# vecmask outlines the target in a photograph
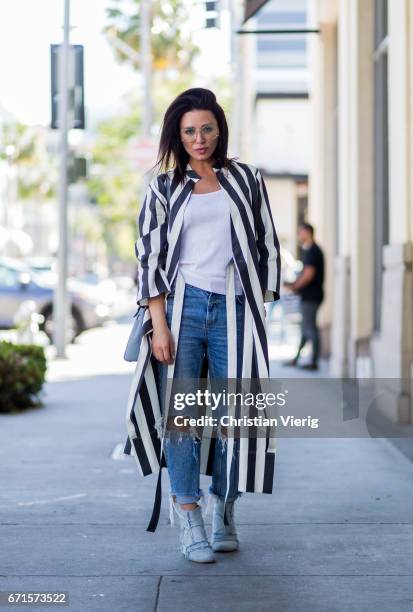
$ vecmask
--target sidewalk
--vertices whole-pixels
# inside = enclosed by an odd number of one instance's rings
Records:
[[[76,370],[64,361],[51,364],[44,408],[13,416],[1,416],[0,477],[3,485],[0,501],[0,590],[69,591],[74,612],[170,612],[176,610],[195,612],[207,610],[259,612],[373,612],[405,612],[413,610],[413,464],[387,441],[382,439],[279,439],[274,495],[253,496],[247,493],[236,508],[242,549],[237,553],[217,556],[218,563],[204,566],[186,562],[177,551],[177,532],[167,524],[167,500],[165,496],[160,524],[155,535],[145,531],[152,507],[155,477],[139,478],[134,459],[118,453],[125,439],[124,419],[132,364],[121,363],[128,327],[114,326],[92,332],[70,351],[77,354]],[[272,376],[277,376],[279,366],[273,362]],[[163,489],[167,492],[167,476],[165,472]]]

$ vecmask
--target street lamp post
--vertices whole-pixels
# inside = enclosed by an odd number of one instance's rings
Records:
[[[149,0],[141,0],[140,5],[140,18],[141,66],[143,81],[142,136],[150,137],[152,118],[152,98],[151,93],[152,65],[150,33],[151,23],[151,4]]]
[[[142,129],[141,133],[144,139],[150,139],[151,134],[152,114],[152,92],[151,88],[152,80],[152,64],[151,41],[150,37],[151,33],[151,4],[150,0],[141,0],[140,5],[140,52],[143,90],[142,103]],[[148,175],[144,174],[142,178],[141,195],[141,200],[143,203],[145,196],[149,180]]]
[[[242,44],[240,39],[236,34],[236,29],[240,22],[240,7],[237,0],[229,0],[230,23],[231,31],[231,41],[230,53],[232,89],[233,94],[232,111],[231,113],[232,133],[231,143],[232,141],[233,154],[242,156],[243,112],[245,92],[244,89],[245,84],[244,73],[244,64],[242,56]]]
[[[68,105],[69,101],[68,94],[69,62],[70,10],[70,0],[64,0],[64,34],[60,57],[59,115],[60,147],[59,213],[59,237],[57,267],[57,283],[54,294],[53,319],[54,323],[53,330],[53,339],[56,350],[56,356],[64,359],[66,348],[66,326],[68,305],[67,282],[68,254],[67,221],[67,197],[68,181],[67,176],[68,154]]]

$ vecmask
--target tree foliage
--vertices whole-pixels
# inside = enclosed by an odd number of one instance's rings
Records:
[[[178,0],[152,0],[151,5],[152,18],[151,37],[152,57],[154,70],[161,70],[175,69],[180,71],[185,70],[190,70],[194,59],[199,52],[198,47],[191,42],[190,35],[185,33],[190,15],[188,3]],[[107,9],[108,23],[104,31],[113,34],[135,51],[139,53],[140,45],[140,0],[110,0],[110,5]],[[127,55],[118,48],[114,46],[116,55],[121,61],[130,61]]]
[[[138,88],[129,95],[127,111],[122,115],[106,119],[97,126],[96,137],[91,149],[92,169],[88,184],[92,197],[101,208],[105,239],[110,254],[126,259],[135,260],[135,254],[131,246],[136,238],[136,222],[139,211],[139,198],[143,177],[143,169],[137,167],[132,150],[133,144],[140,132],[142,111]],[[154,132],[158,132],[166,106],[179,92],[193,84],[192,62],[199,51],[185,32],[185,27],[189,19],[188,4],[182,0],[154,0],[151,4],[151,39],[153,68],[152,87],[157,93],[153,98]],[[111,34],[107,41],[111,42],[115,36],[139,54],[140,44],[140,0],[108,0],[106,33]],[[115,56],[122,62],[131,62],[128,56],[112,43]],[[139,65],[133,62],[134,69],[139,70]]]
[[[17,188],[17,195],[20,200],[33,199],[46,200],[55,196],[55,187],[57,172],[56,162],[47,147],[47,132],[41,128],[28,126],[16,121],[6,123],[2,127],[2,146],[0,150],[0,159],[6,160],[16,168]]]
[[[135,103],[130,109],[129,113],[123,116],[108,118],[99,124],[95,140],[89,153],[92,161],[88,185],[92,198],[100,206],[104,237],[111,255],[125,256],[122,247],[123,241],[118,241],[118,236],[127,233],[133,245],[133,235],[135,228],[137,209],[136,203],[140,180],[129,154],[128,142],[136,133],[139,122],[137,107]],[[130,249],[129,259],[134,259],[133,249]]]

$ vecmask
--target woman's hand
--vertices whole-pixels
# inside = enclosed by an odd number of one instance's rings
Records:
[[[149,308],[151,315],[153,327],[152,342],[152,352],[156,359],[161,362],[169,365],[172,364],[175,357],[175,352],[173,338],[170,330],[167,324],[165,309],[165,300],[164,293],[160,295],[149,299]]]
[[[173,363],[175,357],[174,350],[174,344],[171,332],[165,321],[165,325],[155,326],[154,325],[152,339],[152,352],[156,359],[162,363],[169,365]]]

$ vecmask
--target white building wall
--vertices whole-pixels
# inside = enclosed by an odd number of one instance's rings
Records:
[[[410,53],[411,35],[406,27],[409,22],[409,13],[412,9],[411,0],[398,0],[389,2],[388,22],[389,26],[389,132],[391,136],[389,141],[390,177],[389,181],[390,193],[390,244],[397,244],[402,243],[412,238],[410,213],[411,203],[409,199],[412,162],[410,145],[411,137],[411,60]]]
[[[350,99],[348,93],[352,84],[352,73],[350,68],[351,46],[351,26],[348,0],[340,0],[339,5],[338,38],[338,63],[339,67],[338,100],[339,113],[338,120],[338,157],[339,161],[338,176],[339,191],[338,195],[339,201],[339,218],[338,222],[339,234],[339,254],[347,257],[350,253],[350,233],[348,204],[350,200],[352,169],[351,151],[353,146],[352,140]]]
[[[338,247],[336,234],[337,198],[337,29],[336,23],[323,22],[323,16],[316,2],[310,4],[311,23],[321,24],[321,34],[311,36],[310,47],[310,60],[312,68],[312,78],[310,92],[311,114],[309,123],[311,127],[310,180],[309,185],[309,220],[317,229],[317,239],[323,247],[325,256],[325,298],[319,313],[318,320],[321,330],[322,342],[324,353],[331,353],[332,348],[331,325],[333,313],[334,272],[334,257]],[[343,328],[343,339],[337,342],[341,347],[347,334]]]
[[[297,206],[297,186],[293,180],[279,179],[268,177],[266,180],[266,185],[277,234],[281,245],[295,256],[297,243],[296,234]]]
[[[332,190],[325,178],[329,168],[333,126],[328,119],[332,92],[327,80],[332,77],[331,56],[334,46],[333,26],[337,22],[338,34],[338,187],[338,242],[334,259],[333,300],[331,305],[332,339],[331,372],[338,376],[359,375],[361,361],[370,355],[371,371],[377,378],[393,378],[393,387],[380,407],[391,418],[400,422],[413,422],[411,381],[413,357],[413,282],[412,275],[413,253],[412,243],[413,211],[413,96],[412,81],[413,51],[413,0],[389,1],[388,74],[389,114],[389,168],[390,178],[389,203],[390,244],[383,247],[382,317],[379,331],[373,331],[374,213],[374,137],[372,120],[374,116],[374,0],[339,0],[337,14],[327,8],[333,6],[324,0],[313,0],[313,6],[322,30],[321,42],[314,45],[312,98],[315,135],[311,175],[310,209],[319,219],[326,212],[327,200]],[[332,219],[326,216],[325,229]]]
[[[252,141],[253,145],[255,163],[266,171],[290,174],[308,174],[310,151],[310,111],[308,99],[257,99],[254,120],[254,137]]]
[[[352,131],[350,200],[347,208],[350,212],[349,217],[349,240],[351,256],[351,292],[353,296],[351,318],[350,370],[356,372],[357,342],[371,335],[373,322],[372,298],[373,294],[373,139],[373,110],[374,106],[373,93],[374,86],[373,77],[373,27],[374,21],[373,0],[353,0],[350,4],[352,12],[351,17],[351,67],[352,77],[350,90],[351,124]]]

